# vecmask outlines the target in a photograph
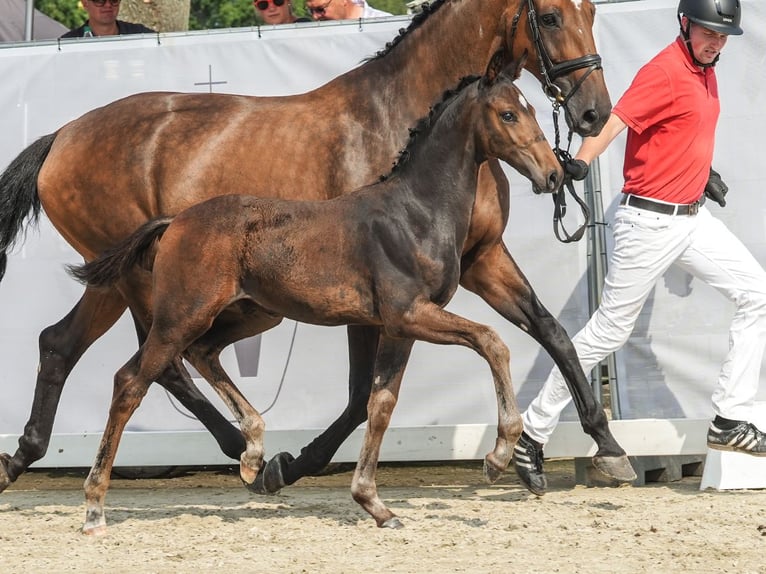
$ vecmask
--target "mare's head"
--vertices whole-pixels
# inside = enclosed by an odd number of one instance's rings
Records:
[[[517,58],[526,50],[529,56],[526,66],[541,82],[546,93],[553,103],[564,108],[567,123],[572,130],[583,136],[597,135],[608,118],[612,107],[601,68],[601,59],[596,50],[593,32],[595,5],[589,0],[510,0],[502,21],[505,44],[511,56]]]
[[[506,162],[532,181],[535,193],[549,193],[557,191],[563,179],[562,168],[545,137],[536,119],[534,110],[514,83],[521,71],[526,54],[518,61],[505,65],[505,54],[501,49],[491,60],[484,76],[479,80],[477,90],[477,113],[481,116],[474,119],[476,127],[476,151],[488,158],[493,157]]]

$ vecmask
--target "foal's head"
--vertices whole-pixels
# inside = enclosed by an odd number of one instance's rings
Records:
[[[523,68],[526,55],[503,69],[504,55],[499,51],[491,60],[484,76],[478,82],[478,113],[482,116],[476,119],[476,150],[487,158],[494,157],[506,162],[532,181],[535,193],[555,192],[563,180],[563,171],[536,119],[534,109],[514,83]]]

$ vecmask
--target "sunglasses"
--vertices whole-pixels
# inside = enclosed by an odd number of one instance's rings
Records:
[[[261,11],[264,11],[268,9],[270,3],[272,3],[278,7],[283,6],[286,0],[255,0],[254,3],[257,9]]]
[[[90,0],[90,2],[94,5],[98,7],[103,7],[108,1],[112,6],[116,6],[119,5],[121,0]]]
[[[326,10],[332,2],[334,0],[329,0],[327,3],[322,6],[314,8],[306,5],[306,9],[313,15],[314,14],[321,16],[325,14]]]

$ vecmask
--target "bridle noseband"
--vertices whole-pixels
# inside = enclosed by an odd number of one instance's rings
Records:
[[[560,107],[564,105],[565,111],[567,104],[591,73],[602,68],[600,54],[591,54],[554,64],[543,43],[537,18],[534,0],[521,0],[519,4],[519,8],[512,21],[510,42],[511,52],[519,22],[525,7],[527,8],[528,20],[532,39],[538,58],[538,63],[543,79],[543,91],[552,103],[555,134],[555,146],[553,150],[562,166],[572,158],[569,152],[573,133],[569,128],[567,150],[559,148],[560,134],[558,121]],[[559,240],[565,243],[580,240],[590,220],[590,212],[585,202],[575,194],[571,178],[566,179],[559,191],[553,194],[554,204],[554,233]],[[570,193],[581,207],[585,220],[582,226],[570,236],[560,223],[566,212],[565,188],[569,189]],[[587,69],[581,78],[575,82],[567,95],[555,83],[556,79],[581,69]],[[561,238],[558,229],[559,224],[566,238]]]

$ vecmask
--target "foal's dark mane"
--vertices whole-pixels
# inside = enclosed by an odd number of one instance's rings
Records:
[[[408,160],[410,156],[409,151],[416,143],[420,134],[430,129],[446,107],[451,102],[469,85],[479,80],[482,76],[474,75],[470,75],[462,78],[456,87],[445,91],[442,96],[441,100],[432,106],[427,115],[418,120],[415,126],[409,129],[409,139],[405,147],[400,151],[397,159],[388,175],[381,176],[380,181],[384,181],[400,169]]]
[[[387,43],[382,50],[378,51],[375,55],[364,60],[364,62],[380,59],[384,57],[398,44],[402,41],[405,36],[413,30],[419,27],[428,17],[431,14],[444,4],[448,0],[435,0],[435,1],[423,4],[421,7],[421,11],[414,15],[408,27],[401,29],[399,33],[394,39]]]

